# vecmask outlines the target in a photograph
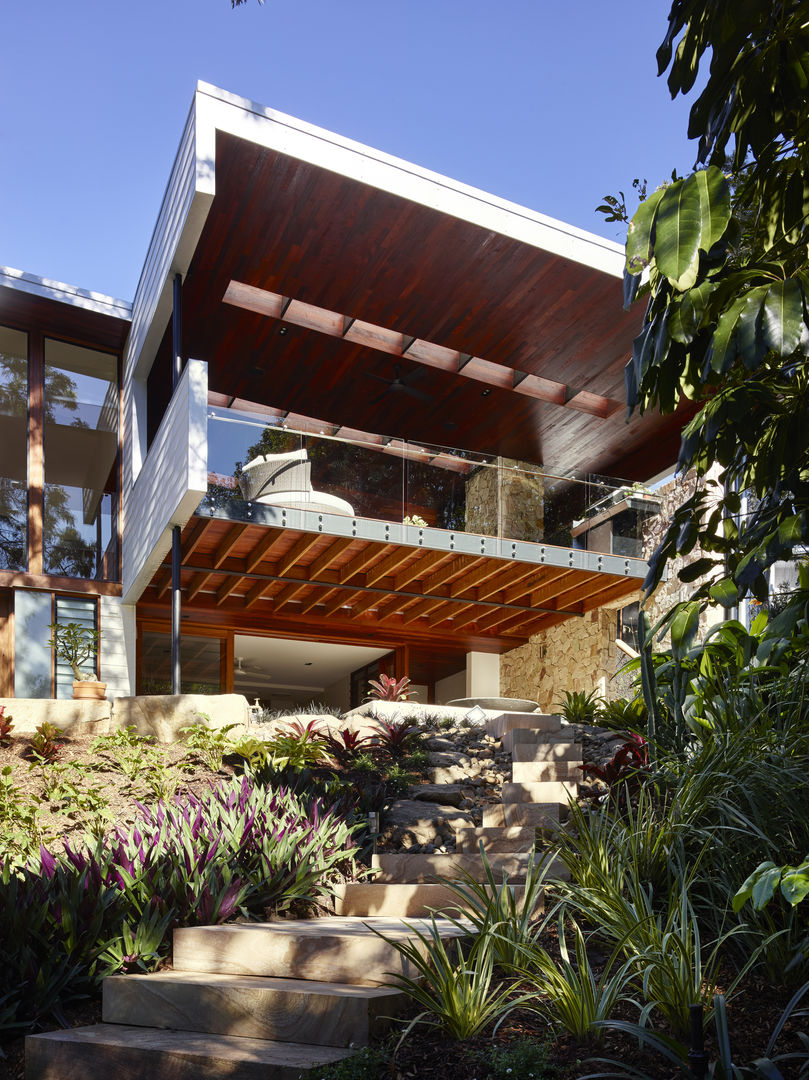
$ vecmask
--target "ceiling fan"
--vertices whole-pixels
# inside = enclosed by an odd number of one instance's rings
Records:
[[[234,678],[255,684],[260,682],[270,686],[273,680],[269,672],[263,669],[256,667],[245,666],[245,662],[243,657],[237,655],[234,670]]]
[[[423,371],[417,368],[402,376],[402,365],[396,363],[394,367],[394,379],[388,379],[367,371],[364,374],[386,384],[386,390],[377,398],[369,404],[375,405],[382,401],[389,392],[403,393],[424,401],[432,400],[429,395],[412,387],[409,383],[423,376]]]

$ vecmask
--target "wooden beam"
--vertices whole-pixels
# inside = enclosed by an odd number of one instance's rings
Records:
[[[200,518],[195,518],[193,526],[182,541],[182,561],[185,562],[189,560],[198,547],[209,527],[210,523],[210,519]]]
[[[165,594],[171,584],[172,576],[171,569],[165,571],[160,577],[156,578],[155,585],[156,592],[159,599]]]
[[[267,534],[256,546],[246,559],[246,569],[248,573],[252,573],[266,557],[270,555],[274,547],[279,544],[286,534],[283,530],[274,531],[270,530]]]
[[[323,571],[327,569],[355,542],[354,538],[337,538],[331,542],[327,549],[310,564],[307,568],[307,577],[311,579],[317,579]]]
[[[383,578],[395,572],[412,554],[412,549],[402,546],[400,546],[380,562],[366,571],[366,584],[371,585],[375,584]]]
[[[249,589],[246,595],[244,607],[247,611],[272,588],[276,583],[273,581],[265,581],[259,580]]]
[[[419,602],[405,612],[403,616],[403,623],[408,624],[418,618],[429,613],[444,604],[444,600],[439,598],[430,598]]]
[[[394,583],[394,590],[398,591],[429,572],[449,557],[449,553],[428,551],[414,563],[401,571],[396,576]]]
[[[336,594],[337,590],[332,588],[326,588],[321,592],[317,591],[322,587],[318,586],[313,589],[313,595],[303,602],[299,610],[298,614],[302,615],[307,613],[319,604],[323,602],[327,602],[329,598]]]
[[[228,576],[220,587],[216,590],[216,606],[221,606],[235,591],[245,580],[245,578]]]
[[[196,598],[211,578],[214,576],[212,572],[200,572],[195,575],[186,593],[186,600],[189,602]]]
[[[349,587],[349,590],[342,589],[337,591],[337,596],[327,603],[322,613],[323,617],[328,618],[345,605],[351,601],[357,592],[352,592]]]
[[[369,542],[366,547],[362,550],[344,567],[339,572],[341,584],[349,582],[355,576],[365,570],[370,563],[390,545],[385,545],[381,548],[375,544]]]
[[[229,556],[248,526],[244,524],[237,524],[230,529],[215,551],[213,557],[213,566],[217,569]]]
[[[482,561],[482,557],[471,557],[462,555],[455,558],[440,568],[423,582],[424,592],[431,592],[461,574],[465,574],[472,571],[475,566]]]
[[[286,586],[273,598],[274,612],[280,612],[282,608],[306,588],[309,587],[309,582],[294,582]]]
[[[310,549],[321,541],[322,537],[320,533],[303,533],[287,553],[279,558],[273,569],[273,573],[278,576],[283,577]]]

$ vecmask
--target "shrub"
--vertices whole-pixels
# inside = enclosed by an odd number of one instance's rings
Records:
[[[0,706],[0,746],[7,747],[11,744],[11,737],[10,733],[14,726],[13,720],[12,716],[5,716],[5,706]]]
[[[389,722],[379,721],[379,731],[373,738],[373,745],[381,756],[394,761],[404,759],[419,744],[421,737],[418,725],[409,720]]]
[[[34,734],[31,738],[31,755],[37,760],[44,762],[52,762],[57,758],[59,751],[59,743],[64,734],[63,730],[49,722],[45,721],[36,728]]]
[[[589,693],[581,691],[563,691],[563,701],[555,703],[564,719],[571,724],[591,725],[595,723],[602,702],[595,690]]]

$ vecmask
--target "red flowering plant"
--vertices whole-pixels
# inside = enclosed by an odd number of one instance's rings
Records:
[[[644,777],[648,772],[649,764],[648,743],[643,737],[635,733],[629,733],[626,741],[615,752],[610,761],[603,765],[588,763],[577,766],[585,773],[601,780],[608,786],[610,798],[620,806],[625,806],[637,792]]]
[[[411,680],[406,675],[398,680],[394,677],[381,673],[378,680],[369,680],[369,690],[367,700],[373,700],[397,702],[407,701],[413,691],[409,690]]]

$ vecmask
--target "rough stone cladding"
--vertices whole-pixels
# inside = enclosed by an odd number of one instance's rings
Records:
[[[466,530],[481,535],[500,535],[509,539],[531,541],[542,534],[544,526],[544,482],[541,471],[533,464],[507,458],[497,458],[497,467],[483,467],[471,475],[466,486]]]
[[[617,628],[617,610],[643,598],[639,590],[635,596],[631,595],[612,605],[588,613],[582,618],[574,618],[538,634],[524,645],[501,656],[501,694],[537,700],[544,710],[551,710],[561,699],[565,690],[596,691],[608,700],[630,694],[630,678],[617,674],[627,660],[615,644]],[[661,539],[675,508],[693,492],[696,480],[692,472],[684,478],[676,478],[655,492],[662,501],[661,514],[647,520],[643,532],[643,558],[648,558]],[[660,616],[677,602],[688,598],[694,585],[679,582],[677,571],[702,556],[702,551],[698,543],[690,554],[669,567],[668,579],[660,584],[645,606],[653,625]],[[703,634],[717,619],[716,611],[702,614],[700,628]]]

